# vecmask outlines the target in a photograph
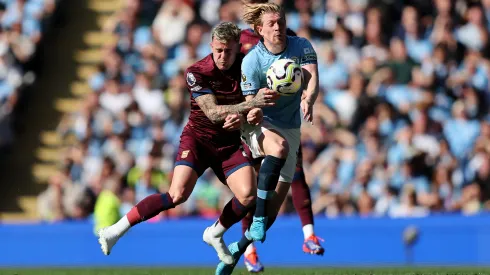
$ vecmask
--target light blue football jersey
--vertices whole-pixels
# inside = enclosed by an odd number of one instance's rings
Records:
[[[266,72],[273,62],[279,59],[292,59],[302,66],[309,64],[317,64],[317,56],[310,42],[304,38],[293,36],[287,36],[287,45],[284,51],[278,54],[273,54],[269,52],[261,41],[249,51],[243,60],[241,68],[242,73],[241,88],[244,95],[253,95],[257,93],[259,89],[267,87]],[[301,97],[303,89],[294,95],[290,96],[281,96],[276,102],[276,106],[267,107],[263,108],[264,116],[265,120],[278,127],[286,129],[300,128],[301,124],[301,114],[300,107]]]

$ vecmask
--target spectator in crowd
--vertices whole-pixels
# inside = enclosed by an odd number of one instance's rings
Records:
[[[49,26],[49,20],[56,6],[60,0],[0,0],[0,149],[7,148],[13,142],[14,132],[11,125],[13,117],[13,111],[18,101],[19,95],[24,88],[33,82],[34,78],[34,73],[30,71],[29,63],[34,56],[37,48],[42,39],[45,28]]]

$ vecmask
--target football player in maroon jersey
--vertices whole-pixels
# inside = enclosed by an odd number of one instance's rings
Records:
[[[217,25],[212,31],[211,54],[189,67],[186,71],[187,86],[191,99],[191,111],[189,120],[182,133],[171,184],[168,193],[150,195],[141,201],[114,225],[101,229],[98,233],[102,251],[105,255],[109,255],[113,246],[132,226],[151,218],[186,201],[192,192],[197,180],[207,168],[211,168],[222,182],[227,185],[235,195],[224,208],[220,217],[213,225],[207,228],[203,236],[204,241],[215,248],[221,261],[232,264],[233,260],[222,238],[227,229],[244,217],[255,203],[256,195],[256,176],[251,162],[242,145],[239,129],[244,118],[251,109],[272,106],[278,94],[268,89],[262,89],[253,101],[244,101],[240,87],[241,63],[244,55],[239,52],[240,48],[239,44],[240,30],[234,23],[224,22]]]

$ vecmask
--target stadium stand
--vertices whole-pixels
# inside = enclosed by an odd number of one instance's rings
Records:
[[[22,92],[30,85],[32,84],[35,78],[35,58],[44,34],[51,26],[53,12],[61,0],[1,0],[0,3],[0,148],[4,149],[8,149],[12,143],[15,136],[15,132],[13,128],[14,112]]]
[[[439,212],[477,213],[490,207],[490,117],[488,112],[490,67],[489,56],[490,1],[417,1],[347,0],[296,0],[282,1],[287,9],[288,26],[298,34],[313,41],[319,57],[320,82],[322,91],[315,107],[314,125],[304,125],[301,132],[307,180],[312,190],[314,214],[332,217],[348,215],[406,217],[417,217]],[[127,0],[123,8],[110,16],[103,29],[110,41],[101,45],[99,56],[102,60],[95,71],[87,73],[90,90],[79,109],[66,115],[58,128],[58,133],[65,137],[74,136],[78,142],[66,149],[61,169],[50,176],[48,189],[39,196],[39,210],[43,220],[82,219],[100,210],[108,223],[115,220],[141,199],[150,194],[168,189],[179,137],[189,111],[188,97],[183,72],[187,66],[209,53],[209,29],[219,21],[233,21],[246,28],[239,20],[240,1]],[[187,203],[164,214],[171,216],[215,216],[230,196],[229,191],[210,172],[199,180],[194,193]],[[292,208],[290,200],[284,204],[283,213],[290,213]]]

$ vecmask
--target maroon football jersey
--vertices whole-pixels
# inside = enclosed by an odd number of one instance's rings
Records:
[[[223,129],[223,124],[214,124],[208,119],[195,100],[199,96],[207,94],[212,94],[216,97],[218,105],[232,105],[240,103],[244,100],[240,87],[241,75],[241,65],[243,58],[243,54],[238,55],[232,67],[226,71],[222,71],[217,68],[214,62],[211,54],[189,67],[186,71],[186,77],[187,87],[191,97],[191,110],[188,124],[194,131],[205,142],[211,142],[215,146],[221,147],[241,142],[239,130],[231,132]]]
[[[243,54],[247,54],[250,49],[260,41],[261,37],[255,33],[252,29],[246,29],[241,31],[240,41],[241,45],[241,51]]]
[[[240,41],[241,45],[241,51],[243,54],[247,54],[250,49],[254,46],[260,41],[261,37],[257,34],[251,29],[246,29],[241,31]],[[295,32],[288,28],[286,31],[288,36],[297,36]]]

